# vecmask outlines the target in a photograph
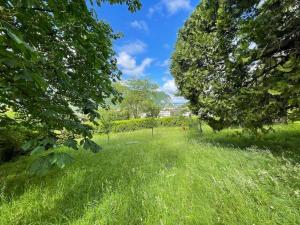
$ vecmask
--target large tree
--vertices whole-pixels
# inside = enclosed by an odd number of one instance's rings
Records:
[[[254,131],[288,116],[292,118],[299,118],[300,92],[300,44],[299,40],[300,34],[300,5],[298,0],[255,0],[245,1],[239,0],[235,1],[225,0],[203,0],[193,13],[179,33],[175,51],[172,58],[171,69],[181,93],[191,102],[193,111],[210,124],[214,129],[219,130],[230,125],[240,125]]]
[[[107,23],[97,19],[93,4],[100,5],[104,2],[126,4],[132,12],[140,8],[140,2],[136,0],[104,0],[90,1],[89,7],[85,0],[70,0],[66,1],[54,0],[0,0],[0,127],[19,124],[44,133],[45,137],[35,145],[42,145],[39,149],[43,149],[49,142],[53,143],[58,141],[57,131],[66,130],[68,134],[63,144],[76,148],[75,135],[80,135],[83,139],[81,143],[84,147],[95,151],[99,148],[91,140],[91,127],[82,123],[78,115],[83,114],[92,122],[98,117],[97,109],[106,105],[105,99],[109,98],[115,101],[120,97],[118,93],[113,87],[111,83],[119,79],[121,73],[118,69],[115,54],[112,48],[112,41],[118,37]],[[12,110],[18,114],[13,119],[7,117],[5,111]],[[25,147],[30,149],[30,143]]]

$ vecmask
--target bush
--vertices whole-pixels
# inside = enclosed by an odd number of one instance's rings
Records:
[[[191,118],[183,117],[168,117],[164,118],[159,118],[158,121],[159,126],[166,127],[170,127],[187,126],[190,119]]]
[[[23,127],[19,126],[11,126],[4,128],[0,128],[0,163],[5,162],[10,160],[14,157],[23,153],[21,147],[24,143],[25,141],[30,139],[34,137],[37,134],[35,134],[31,131]]]
[[[112,131],[115,132],[125,132],[138,130],[143,129],[149,129],[155,127],[180,127],[180,126],[184,127],[188,127],[191,122],[191,120],[195,122],[196,122],[197,118],[192,118],[192,119],[184,117],[169,117],[165,118],[158,118],[152,119],[154,118],[148,118],[134,119],[128,120],[114,121],[112,124]]]

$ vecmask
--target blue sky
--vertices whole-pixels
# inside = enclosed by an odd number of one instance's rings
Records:
[[[125,5],[123,6],[117,5],[111,6],[107,4],[103,4],[100,8],[96,6],[96,11],[99,18],[109,23],[117,34],[119,32],[125,35],[120,39],[114,42],[114,47],[117,54],[119,67],[123,73],[122,79],[139,78],[143,79],[147,78],[159,84],[161,89],[172,96],[174,102],[179,102],[183,99],[174,96],[176,89],[173,78],[170,73],[168,67],[168,62],[173,50],[175,44],[178,31],[183,25],[185,21],[199,2],[199,0],[141,0],[143,6],[141,10],[135,13],[130,13]]]

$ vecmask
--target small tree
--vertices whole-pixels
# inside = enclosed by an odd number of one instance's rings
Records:
[[[109,143],[110,138],[110,134],[112,130],[113,126],[113,118],[110,112],[108,111],[103,111],[102,115],[101,113],[100,124],[100,133],[108,135],[107,136],[107,140]]]
[[[152,137],[154,137],[154,128],[158,126],[156,125],[158,125],[156,120],[154,119],[156,118],[150,117],[152,118],[148,118],[148,127],[151,128],[152,132]]]
[[[198,128],[200,133],[202,134],[203,132],[202,124],[202,120],[200,119],[198,120],[199,124]]]

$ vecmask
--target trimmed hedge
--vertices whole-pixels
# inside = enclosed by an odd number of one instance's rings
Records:
[[[150,118],[132,119],[128,120],[116,121],[112,122],[112,132],[125,132],[151,128],[156,127],[172,127],[189,126],[191,122],[196,122],[197,120],[196,118],[178,117],[167,117],[165,118],[154,118],[156,119]]]

